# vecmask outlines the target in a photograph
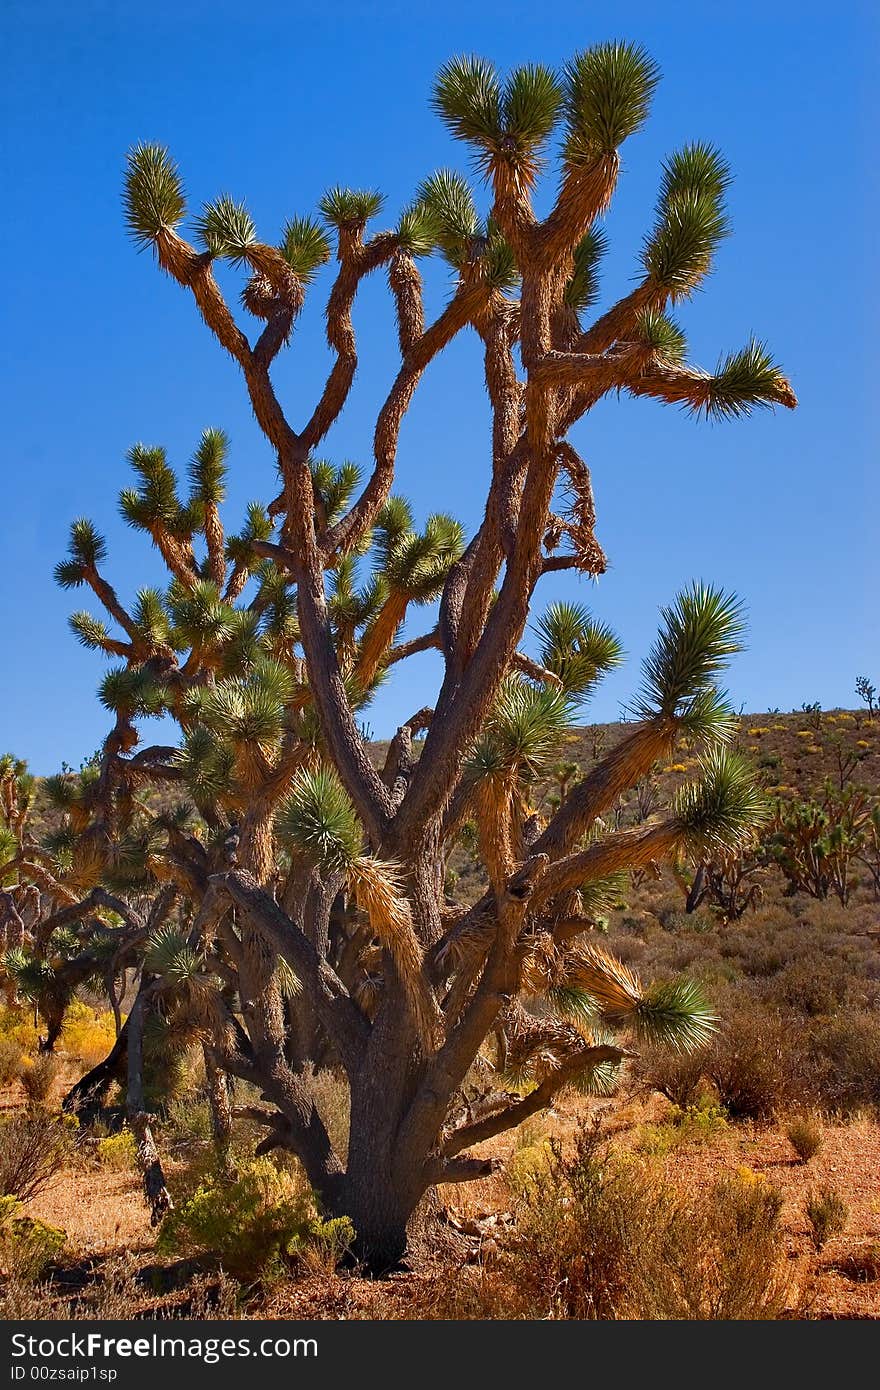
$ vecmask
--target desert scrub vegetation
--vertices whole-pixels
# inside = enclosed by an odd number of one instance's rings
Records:
[[[0,1197],[13,1197],[25,1203],[37,1196],[58,1176],[73,1153],[77,1126],[71,1118],[57,1119],[38,1112],[18,1113],[0,1117]]]
[[[19,1075],[21,1083],[30,1104],[43,1107],[50,1098],[60,1070],[58,1058],[50,1054],[42,1053],[35,1056],[25,1056]]]
[[[47,1267],[63,1250],[66,1244],[66,1236],[63,1231],[21,1211],[21,1204],[16,1196],[0,1196],[0,1272],[8,1278],[32,1281],[41,1278]]]
[[[0,1036],[0,1087],[7,1087],[21,1075],[25,1054],[20,1044],[13,1038]]]
[[[671,1107],[667,1116],[660,1123],[647,1123],[640,1126],[636,1136],[636,1148],[638,1152],[656,1157],[665,1157],[686,1145],[714,1143],[726,1136],[728,1129],[728,1116],[724,1107],[713,1103],[707,1095],[700,1102],[682,1108],[676,1105]]]
[[[824,1136],[822,1126],[818,1119],[812,1116],[805,1115],[794,1117],[786,1127],[786,1135],[801,1162],[806,1165],[820,1150],[824,1141]]]
[[[817,1252],[821,1252],[829,1240],[845,1231],[850,1209],[839,1191],[828,1184],[809,1192],[806,1199],[805,1208],[811,1231],[813,1243]]]
[[[785,1262],[781,1257],[778,1230],[781,1196],[765,1178],[745,1170],[721,1179],[703,1196],[685,1195],[665,1178],[655,1163],[613,1151],[594,1128],[582,1128],[568,1156],[551,1139],[551,1161],[537,1170],[523,1197],[518,1223],[497,1260],[474,1274],[464,1271],[455,1285],[433,1285],[408,1316],[450,1318],[654,1319],[661,1320],[774,1319],[781,1315],[791,1297]]]

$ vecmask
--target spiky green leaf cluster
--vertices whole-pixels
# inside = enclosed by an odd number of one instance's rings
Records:
[[[598,297],[598,265],[605,252],[607,241],[605,234],[598,227],[592,227],[575,247],[573,255],[574,263],[571,276],[566,286],[564,298],[566,303],[577,312],[584,311],[595,303]]]
[[[442,66],[436,77],[432,97],[433,108],[456,138],[488,148],[496,146],[502,137],[501,87],[493,64],[475,55],[454,57]]]
[[[647,117],[651,100],[659,79],[659,69],[644,49],[637,45],[618,41],[603,43],[578,54],[565,65],[564,78],[566,132],[564,156],[569,166],[586,165],[613,154],[626,139],[640,129]]]
[[[464,546],[463,527],[453,518],[444,514],[434,514],[428,518],[422,532],[415,531],[411,526],[401,527],[402,514],[398,508],[397,515],[387,504],[376,525],[376,549],[381,563],[383,579],[389,588],[404,595],[411,601],[418,604],[429,602],[438,597],[451,567],[460,557]],[[406,517],[411,524],[412,518],[407,506]]]
[[[335,770],[322,765],[317,770],[303,770],[296,775],[290,794],[275,822],[279,836],[313,863],[321,865],[327,872],[344,872],[350,869],[363,851],[363,832],[354,807]]]
[[[684,332],[674,319],[658,310],[649,310],[641,312],[638,318],[635,333],[636,339],[650,347],[657,362],[662,365],[679,366],[685,361],[687,344]]]
[[[131,718],[156,715],[162,711],[165,692],[152,673],[144,667],[117,666],[108,671],[101,683],[98,693],[101,704],[109,711]]]
[[[229,449],[229,438],[223,430],[218,428],[208,428],[203,432],[189,467],[189,476],[193,494],[202,503],[222,504],[225,496],[226,461]]]
[[[148,941],[144,959],[145,971],[158,977],[166,988],[173,990],[188,989],[208,989],[216,987],[217,980],[205,968],[203,960],[184,935],[174,926],[167,924],[154,931]]]
[[[213,256],[225,259],[234,265],[241,265],[247,261],[249,251],[256,241],[256,228],[244,203],[237,203],[228,195],[223,195],[210,203],[205,204],[195,223],[196,236],[208,252]]]
[[[159,590],[152,588],[144,588],[137,592],[132,610],[132,617],[135,625],[145,642],[152,646],[157,646],[171,643],[172,635],[169,616],[164,596]]]
[[[634,1013],[633,1022],[637,1036],[644,1042],[661,1045],[676,1051],[687,1053],[696,1051],[707,1044],[717,1029],[717,1018],[698,984],[688,979],[658,981],[647,987]]]
[[[537,63],[513,69],[502,85],[493,65],[480,57],[465,54],[451,59],[440,69],[434,84],[432,105],[454,137],[474,145],[478,162],[486,172],[495,163],[505,162],[530,177],[534,169],[536,153],[552,132],[563,101],[563,92],[558,77],[551,69]]]
[[[320,200],[320,210],[326,221],[339,228],[355,229],[364,226],[366,222],[377,215],[384,203],[384,196],[376,190],[353,190],[337,185],[326,192]]]
[[[155,144],[138,144],[127,155],[123,203],[126,224],[132,237],[142,248],[153,244],[162,231],[175,229],[185,216],[186,205],[182,182],[177,167],[166,148]]]
[[[64,589],[79,587],[85,580],[88,574],[93,571],[107,558],[107,547],[104,539],[88,519],[81,517],[71,523],[68,558],[57,565],[54,572],[55,581]]]
[[[530,781],[547,772],[572,721],[572,706],[566,695],[555,689],[538,687],[518,677],[510,677],[504,684],[483,732],[466,762],[466,774],[472,782],[491,777],[514,775],[525,781]]]
[[[272,521],[262,504],[256,501],[251,501],[246,508],[247,521],[239,534],[228,536],[226,540],[226,555],[235,565],[248,570],[255,568],[258,559],[253,549],[254,542],[264,542],[271,539],[273,528]]]
[[[673,606],[662,610],[663,626],[643,666],[644,686],[634,711],[638,718],[649,719],[661,716],[678,720],[684,731],[698,738],[722,738],[730,736],[733,715],[715,688],[715,682],[733,655],[742,650],[745,627],[742,607],[737,597],[710,586],[696,583],[678,595]]]
[[[479,216],[471,189],[465,178],[456,172],[444,169],[433,174],[420,185],[418,192],[419,205],[423,211],[425,235],[430,228],[433,241],[449,264],[460,272],[467,267],[479,269],[484,283],[502,292],[512,289],[518,282],[518,271],[513,253],[497,224],[490,218],[484,222]]]
[[[120,511],[125,520],[135,528],[147,530],[159,526],[175,534],[191,533],[191,524],[178,497],[176,476],[168,463],[165,449],[160,446],[147,446],[138,442],[128,452],[128,461],[139,479],[139,487],[122,489],[119,498]]]
[[[417,201],[403,211],[398,223],[395,234],[400,248],[414,257],[428,256],[436,247],[436,226],[434,217],[424,203]]]
[[[725,204],[725,194],[730,182],[729,168],[718,151],[709,145],[694,143],[673,154],[665,164],[654,228],[646,240],[643,252],[643,264],[651,281],[674,300],[691,293],[709,271],[718,245],[730,233]]]
[[[284,258],[302,284],[310,284],[321,265],[330,259],[330,245],[323,229],[317,221],[309,217],[294,217],[285,224],[279,249]]]
[[[267,754],[276,749],[285,727],[286,707],[293,695],[294,683],[290,669],[281,663],[262,656],[244,676],[225,678],[210,686],[198,687],[187,693],[185,708],[187,720],[193,726],[200,726],[234,748],[251,745]]]
[[[329,521],[334,521],[342,514],[348,505],[361,477],[361,469],[354,463],[348,460],[337,466],[327,459],[315,459],[310,461],[313,488],[323,505]]]
[[[81,610],[70,615],[68,622],[71,629],[78,640],[85,648],[96,650],[102,650],[109,639],[110,635],[105,624],[86,611]]]
[[[167,603],[173,626],[173,645],[179,650],[195,647],[217,648],[232,637],[236,619],[236,611],[232,605],[222,600],[215,585],[209,580],[200,580],[188,588],[175,580],[169,588]]]
[[[736,849],[748,841],[767,817],[767,805],[750,766],[743,757],[722,746],[713,746],[701,757],[698,780],[686,784],[678,791],[673,808],[673,813],[683,832],[690,851],[697,854],[716,848]]]
[[[595,620],[583,605],[560,601],[549,606],[537,623],[535,629],[540,642],[539,657],[542,665],[561,679],[566,695],[583,700],[602,676],[622,663],[624,649],[610,627]]]
[[[481,252],[484,233],[469,184],[463,176],[449,169],[441,169],[422,182],[417,195],[426,223],[432,227],[435,242],[449,262],[457,268],[474,259],[476,247]]]
[[[711,379],[705,404],[694,409],[698,415],[703,409],[707,416],[719,419],[730,419],[747,416],[756,408],[765,408],[780,402],[790,403],[790,390],[779,365],[775,363],[765,344],[752,340],[744,349],[729,355],[721,361]]]

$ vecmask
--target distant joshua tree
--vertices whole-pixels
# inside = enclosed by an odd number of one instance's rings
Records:
[[[868,709],[869,719],[873,719],[877,701],[877,693],[876,686],[865,676],[859,676],[856,680],[856,693]]]
[[[700,143],[669,156],[634,288],[588,325],[605,240],[598,224],[617,186],[621,144],[644,125],[659,73],[640,47],[611,42],[576,55],[559,74],[535,64],[500,77],[487,61],[456,57],[439,72],[432,103],[454,137],[467,145],[492,198],[485,218],[464,176],[446,169],[427,178],[391,230],[366,235],[382,196],[335,187],[321,201],[322,222],[294,216],[275,245],[260,241],[245,205],[225,196],[201,208],[192,245],[179,231],[187,209],[181,177],[166,149],[141,144],[130,153],[124,199],[130,234],[192,298],[208,329],[237,366],[280,475],[280,491],[231,537],[221,523],[227,441],[209,430],[195,454],[187,498],[161,450],[136,446],[131,455],[138,487],[121,495],[124,516],[151,537],[172,576],[167,590],[143,589],[127,607],[104,577],[105,545],[89,522],[76,522],[60,582],[89,587],[114,621],[114,634],[86,613],[73,619],[81,640],[119,659],[100,691],[114,722],[68,851],[79,890],[89,890],[137,839],[142,873],[185,899],[188,915],[147,962],[148,990],[170,980],[199,1024],[215,1072],[251,1081],[265,1098],[263,1150],[281,1145],[297,1154],[327,1211],[352,1218],[358,1258],[377,1271],[401,1259],[411,1217],[434,1185],[475,1179],[494,1168],[478,1146],[545,1107],[568,1084],[604,1092],[639,1037],[687,1049],[707,1037],[713,1017],[690,982],[648,986],[591,942],[589,930],[622,871],[742,843],[761,816],[761,800],[742,761],[727,748],[736,719],[715,683],[744,630],[736,598],[696,584],[666,608],[628,734],[568,792],[546,823],[530,807],[529,786],[553,773],[578,708],[622,654],[616,636],[577,604],[554,604],[538,618],[536,656],[520,650],[536,587],[548,572],[604,573],[589,470],[566,436],[597,402],[624,391],[724,420],[764,406],[797,404],[788,380],[756,341],[708,372],[687,364],[684,332],[666,311],[698,289],[728,228],[723,201],[730,174],[718,151]],[[485,515],[470,539],[449,516],[432,515],[421,529],[393,489],[401,426],[425,370],[463,332],[478,338],[492,422]],[[376,421],[370,470],[325,462],[318,451],[348,400],[359,357],[352,311],[362,281],[384,273],[395,313],[400,362]],[[332,367],[315,406],[296,422],[276,394],[272,366],[290,339],[312,280],[333,253],[338,267],[324,310]],[[358,721],[377,684],[429,647],[443,657],[438,697],[399,728],[378,767]],[[666,819],[610,833],[601,818],[685,736],[703,752],[699,778],[683,788]],[[445,898],[445,868],[458,834],[471,823],[490,887],[470,909]],[[315,1064],[335,1067],[351,1088],[348,1155],[334,1151],[311,1080]],[[426,324],[418,260],[438,252],[453,270],[454,290],[437,318]],[[531,201],[553,132],[559,132],[559,192],[543,220]],[[213,273],[218,260],[244,271],[241,306],[260,326],[249,339]],[[139,720],[162,711],[178,722],[179,743],[139,748]],[[149,789],[184,791],[199,815],[151,810]],[[438,601],[439,617],[415,637],[402,630],[416,608]]]

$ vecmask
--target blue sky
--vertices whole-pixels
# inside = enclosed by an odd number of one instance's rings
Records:
[[[286,217],[312,211],[325,188],[337,182],[383,189],[389,222],[425,175],[440,166],[467,167],[466,152],[450,140],[427,104],[432,75],[450,54],[470,50],[506,66],[536,60],[554,64],[595,41],[622,36],[645,44],[664,72],[648,127],[624,146],[622,179],[610,216],[601,308],[631,286],[664,155],[688,139],[712,140],[724,150],[736,175],[729,202],[734,227],[704,292],[679,312],[695,361],[707,366],[754,334],[766,339],[794,382],[800,409],[710,426],[652,402],[610,399],[576,428],[572,438],[592,468],[602,542],[612,563],[598,586],[561,576],[540,590],[539,602],[563,595],[584,599],[621,634],[630,660],[598,693],[588,718],[613,719],[633,689],[662,604],[697,576],[737,589],[750,611],[750,642],[729,673],[731,697],[748,710],[851,703],[857,673],[878,679],[876,398],[877,336],[876,26],[869,6],[649,4],[374,4],[194,3],[25,5],[7,0],[2,36],[5,342],[0,601],[4,661],[0,689],[0,748],[13,748],[43,774],[87,756],[105,735],[107,718],[93,695],[104,663],[77,645],[65,622],[80,597],[56,590],[51,577],[73,516],[91,515],[111,543],[108,574],[124,596],[161,577],[148,545],[120,521],[114,498],[127,479],[124,452],[136,440],[164,444],[182,469],[205,425],[223,426],[234,444],[227,516],[236,523],[247,499],[272,496],[274,464],[250,414],[242,382],[183,294],[126,240],[119,207],[125,149],[140,139],[169,144],[183,171],[192,209],[223,191],[246,200],[264,240],[275,239]],[[488,475],[488,421],[475,342],[462,338],[431,369],[402,432],[397,487],[412,496],[418,517],[445,508],[475,527]],[[368,462],[374,417],[396,368],[390,312],[379,279],[362,293],[356,310],[362,363],[349,408],[326,442],[327,456]],[[323,280],[310,297],[295,341],[276,369],[278,388],[295,426],[306,418],[327,367],[321,317]],[[439,669],[427,654],[380,694],[368,717],[380,736],[430,699]],[[439,266],[428,274],[429,305],[436,311],[449,287]]]

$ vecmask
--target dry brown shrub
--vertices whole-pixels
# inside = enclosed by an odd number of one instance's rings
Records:
[[[24,1066],[21,1073],[21,1082],[29,1101],[33,1105],[44,1105],[49,1098],[60,1069],[60,1063],[54,1055],[47,1053],[38,1056],[28,1065]]]
[[[73,1147],[72,1132],[66,1124],[37,1113],[20,1113],[0,1122],[0,1196],[14,1196],[26,1202],[43,1191],[69,1160]]]

